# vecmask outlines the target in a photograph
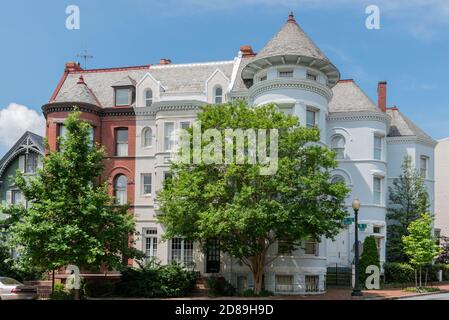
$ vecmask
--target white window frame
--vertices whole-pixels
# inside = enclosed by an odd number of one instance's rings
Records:
[[[146,91],[145,89],[144,96],[145,106],[148,107],[150,107],[153,103],[153,91],[151,89],[147,89]],[[148,94],[149,93],[151,93],[151,97],[149,99]]]
[[[25,163],[24,170],[26,174],[35,174],[37,170],[38,166],[39,158],[38,160],[39,156],[38,154],[33,152],[29,152],[25,157]],[[30,159],[34,159],[33,163],[32,164],[32,170],[29,170]]]
[[[423,179],[427,179],[428,177],[429,161],[429,157],[424,155],[421,155],[420,158],[420,175]],[[423,165],[424,163],[424,167],[423,169]]]
[[[129,129],[127,128],[116,128],[115,131],[115,156],[120,157],[127,157],[129,154]],[[125,141],[119,141],[118,136],[118,132],[120,131],[126,131],[127,133],[127,139],[125,144]],[[126,148],[120,148],[120,146],[125,146],[126,144]],[[121,150],[123,150],[123,155],[121,151]]]
[[[346,140],[344,136],[340,134],[336,134],[331,137],[331,148],[336,154],[336,159],[340,160],[345,159],[346,147]],[[342,139],[343,145],[342,147],[338,146],[338,143],[336,143],[336,139]]]
[[[148,260],[157,258],[158,246],[158,235],[157,228],[143,228],[142,231],[142,249],[145,255],[145,258]],[[149,249],[147,246],[149,243]]]
[[[312,81],[318,81],[319,77],[320,76],[316,73],[312,71],[308,70],[306,72],[306,79]]]
[[[165,121],[163,131],[164,129],[164,151],[167,152],[171,152],[175,146],[174,136],[175,130],[175,122],[166,122]],[[167,132],[167,126],[170,125],[172,126],[172,129],[170,133]]]
[[[287,293],[290,292],[294,292],[294,277],[293,275],[285,274],[276,274],[275,277],[275,291],[278,292],[283,292]],[[278,283],[280,282],[284,282],[285,279],[285,283],[289,282],[292,282],[288,284],[281,283],[283,284]],[[287,280],[291,280],[292,281],[287,281]],[[279,280],[283,279],[282,280],[282,281]]]
[[[320,279],[319,275],[305,275],[304,279],[305,287],[305,291],[311,293],[315,292],[319,292],[319,283]],[[315,279],[314,280],[314,286],[312,287],[311,283],[307,280],[311,278]]]
[[[376,205],[380,205],[382,204],[383,196],[382,198],[383,185],[382,187],[383,181],[383,177],[378,176],[374,176],[373,179],[373,203]],[[379,190],[376,190],[376,181],[379,181]]]
[[[118,205],[124,205],[127,203],[128,199],[128,181],[127,177],[123,174],[119,174],[114,177],[113,186],[115,200],[115,204]],[[122,176],[125,178],[126,182],[126,183],[125,187],[118,189],[117,186],[117,182],[119,177],[120,177]],[[122,201],[118,201],[117,192],[119,191],[123,193],[120,193],[124,195]]]
[[[373,159],[376,160],[382,161],[383,160],[384,148],[383,143],[384,145],[384,136],[379,134],[374,134],[373,143]],[[376,141],[380,141],[380,147],[376,146]]]
[[[130,106],[132,102],[132,92],[131,88],[123,88],[117,87],[119,88],[115,88],[115,98],[114,96],[115,102],[114,100],[115,106]],[[125,90],[127,91],[128,99],[126,103],[120,103],[119,105],[117,98],[117,93],[120,91],[125,91]]]
[[[306,127],[309,128],[314,128],[312,127],[317,126],[318,114],[318,110],[314,108],[310,107],[307,107],[306,112]],[[314,122],[313,124],[309,123],[308,118],[309,113],[313,113],[314,117]]]
[[[152,195],[153,187],[153,178],[151,173],[144,173],[142,174],[141,175],[141,194],[146,197],[148,197]],[[145,186],[149,186],[148,185],[150,186],[150,192],[148,193],[145,192]],[[150,179],[150,183],[148,184],[145,183],[145,177],[149,177]]]
[[[282,69],[278,70],[278,77],[281,78],[293,78],[294,76],[294,70],[292,69]]]
[[[153,135],[152,130],[150,127],[146,127],[142,129],[142,147],[145,148],[151,148],[153,144]],[[149,134],[149,144],[147,144],[147,134]]]
[[[224,92],[223,87],[218,85],[219,86],[214,87],[214,93],[213,91],[214,97],[214,103],[217,104],[222,104],[224,101]],[[221,89],[221,94],[217,94],[217,90]]]
[[[173,262],[177,262],[187,267],[192,266],[194,262],[193,255],[193,241],[187,241],[186,239],[179,237],[175,237],[171,239],[170,244],[170,260]],[[174,249],[173,247],[175,243],[179,244],[180,248],[178,248]],[[174,250],[179,250],[179,253],[174,254]]]

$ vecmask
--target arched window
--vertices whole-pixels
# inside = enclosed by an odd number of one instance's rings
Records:
[[[145,106],[148,107],[152,105],[153,99],[153,95],[152,90],[149,89],[145,91]]]
[[[123,205],[127,203],[127,179],[125,175],[117,175],[114,181],[114,189],[115,203],[119,205]]]
[[[219,86],[215,88],[214,93],[214,100],[216,104],[220,104],[223,103],[223,90],[221,86]]]
[[[346,183],[346,182],[343,176],[339,175],[336,175],[332,177],[331,182],[331,183],[335,184],[333,183]]]
[[[151,147],[152,145],[152,129],[147,127],[143,129],[142,134],[142,146],[145,147]]]
[[[339,135],[336,135],[332,138],[331,143],[331,147],[334,152],[336,152],[336,155],[337,159],[344,159],[345,155],[345,140],[343,136]]]

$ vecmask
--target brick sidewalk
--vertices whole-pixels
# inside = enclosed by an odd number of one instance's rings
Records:
[[[266,300],[358,300],[381,299],[388,299],[419,295],[414,292],[407,292],[400,288],[392,288],[390,289],[363,291],[363,297],[351,297],[351,289],[329,289],[325,294],[304,296],[277,296],[264,298],[240,297],[188,297],[174,300],[212,300],[216,299],[235,300],[251,300],[255,299]],[[440,288],[442,291],[436,293],[449,292],[449,283],[445,282],[434,286]]]

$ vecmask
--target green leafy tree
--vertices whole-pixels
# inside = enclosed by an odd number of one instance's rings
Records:
[[[256,294],[262,291],[262,278],[265,266],[277,257],[266,258],[268,251],[278,239],[292,246],[299,246],[304,239],[309,238],[317,240],[322,236],[333,237],[340,231],[347,213],[344,203],[348,190],[343,183],[330,183],[330,170],[337,165],[334,152],[318,144],[320,135],[318,129],[299,127],[298,118],[279,113],[275,105],[268,105],[254,108],[249,106],[244,102],[236,102],[217,106],[213,105],[204,107],[198,115],[202,132],[213,127],[222,133],[226,129],[278,129],[278,171],[272,175],[260,175],[261,164],[235,164],[207,164],[203,162],[196,164],[171,163],[172,177],[165,185],[158,198],[164,213],[159,220],[166,226],[166,237],[183,236],[190,240],[199,241],[204,247],[209,239],[218,239],[222,251],[237,259],[251,270],[254,280]],[[245,161],[250,153],[245,153]],[[222,136],[222,145],[226,144]],[[249,143],[245,138],[245,146]]]
[[[419,268],[419,287],[422,287],[422,267],[432,262],[443,250],[436,244],[436,240],[432,233],[433,229],[433,218],[427,213],[421,215],[421,217],[409,224],[408,231],[408,235],[404,236],[402,239],[404,245],[405,253],[410,258],[410,263],[415,269],[415,284],[418,289],[417,271]],[[426,280],[427,278],[427,272],[426,274]]]
[[[375,236],[370,236],[365,239],[363,245],[363,250],[362,254],[360,258],[359,266],[360,282],[364,285],[368,276],[366,273],[366,268],[371,265],[374,265],[380,268],[380,259],[376,243]]]
[[[93,268],[103,265],[113,268],[121,266],[123,256],[133,256],[134,251],[128,247],[128,239],[134,232],[134,221],[126,206],[114,206],[106,183],[99,183],[99,178],[104,168],[102,162],[105,155],[104,149],[91,144],[89,135],[90,126],[87,122],[80,120],[80,112],[76,111],[70,114],[64,124],[67,129],[66,137],[59,137],[60,152],[50,152],[43,162],[43,168],[38,170],[36,176],[30,177],[18,172],[14,181],[28,201],[28,208],[21,206],[4,207],[4,213],[9,214],[8,242],[10,246],[17,248],[19,255],[17,266],[20,270],[47,272],[72,264],[81,268]]]
[[[407,262],[407,257],[404,252],[402,237],[407,234],[407,229],[410,223],[420,217],[423,212],[428,212],[429,206],[429,202],[427,188],[424,180],[413,165],[412,160],[410,156],[405,156],[402,166],[402,173],[399,177],[394,179],[393,186],[389,188],[389,204],[387,216],[389,220],[389,224],[387,228],[387,236],[388,240],[386,246],[386,253],[388,262]]]

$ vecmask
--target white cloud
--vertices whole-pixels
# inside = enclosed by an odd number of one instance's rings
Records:
[[[10,103],[8,107],[0,110],[0,148],[5,148],[6,150],[13,146],[16,141],[27,131],[29,131],[44,136],[45,132],[45,117],[34,110],[30,109],[25,106],[14,103]]]

